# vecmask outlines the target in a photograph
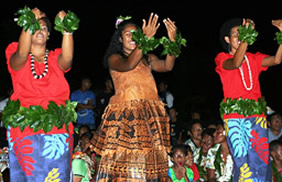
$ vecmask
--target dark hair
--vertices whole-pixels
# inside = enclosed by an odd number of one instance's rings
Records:
[[[107,68],[108,68],[108,59],[111,55],[115,54],[119,54],[124,57],[126,57],[123,50],[123,43],[119,41],[122,36],[122,32],[128,24],[129,25],[133,25],[137,27],[139,30],[139,28],[135,22],[134,24],[134,21],[130,19],[131,20],[125,20],[119,24],[117,29],[114,33],[112,37],[108,47],[105,53],[104,60],[104,67]]]
[[[282,141],[280,140],[274,140],[270,142],[269,146],[270,154],[272,151],[276,151],[280,145],[281,147],[282,145]]]
[[[202,121],[198,119],[192,119],[189,123],[189,125],[188,130],[191,131],[193,126],[194,125],[198,123],[201,125],[202,125]]]
[[[229,45],[225,40],[225,36],[226,36],[230,37],[231,29],[236,26],[240,26],[242,23],[242,19],[240,18],[234,18],[229,20],[225,22],[224,22],[220,29],[219,36],[219,40],[222,46],[225,50],[228,50]]]
[[[204,129],[202,133],[202,137],[205,135],[212,136],[210,137],[214,138],[214,135],[213,135],[216,131],[216,129],[214,128],[207,128],[205,129]]]
[[[171,150],[170,156],[173,157],[173,156],[176,151],[177,150],[181,150],[186,156],[189,149],[187,151],[187,146],[183,144],[176,144],[178,145],[174,145],[172,148],[172,152]]]
[[[48,17],[43,17],[39,19],[42,20],[45,22],[48,29],[48,32],[51,33],[52,27],[52,25]]]

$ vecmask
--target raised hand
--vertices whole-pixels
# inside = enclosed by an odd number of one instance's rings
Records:
[[[46,14],[38,9],[39,8],[34,8],[31,10],[34,14],[36,19],[39,19],[46,16]]]
[[[246,18],[248,19],[243,18],[243,26],[249,27],[249,24],[252,24],[252,28],[255,29],[255,24],[253,20]]]
[[[282,19],[278,19],[280,20],[272,20],[272,25],[276,27],[281,31],[282,31]]]
[[[144,18],[143,20],[143,24],[142,29],[144,34],[149,38],[153,37],[156,34],[158,27],[159,29],[160,23],[158,23],[158,15],[153,13],[152,12],[149,18],[148,22],[148,24]]]
[[[66,15],[66,12],[62,10],[57,14],[56,18],[57,17],[59,17],[62,21]]]
[[[171,41],[175,41],[177,30],[177,26],[176,28],[175,23],[168,18],[166,19],[163,20],[163,21],[166,27],[168,34],[168,36]]]

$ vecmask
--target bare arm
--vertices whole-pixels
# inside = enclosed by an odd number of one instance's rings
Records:
[[[65,71],[71,67],[73,59],[74,47],[73,35],[71,34],[66,33],[63,35],[62,44],[62,52],[59,56],[58,59],[58,63],[61,69],[61,70]],[[64,11],[60,11],[57,16],[63,19],[66,14]]]
[[[267,67],[277,65],[281,63],[282,59],[282,45],[280,44],[275,55],[276,56],[271,56],[266,58],[262,61],[262,65],[263,67]],[[280,20],[273,20],[272,22],[273,26],[276,26],[281,32],[282,30],[282,19]]]
[[[227,60],[223,62],[223,68],[227,70],[231,70],[236,69],[240,67],[244,60],[244,56],[246,52],[248,45],[247,43],[241,43],[235,53],[233,58],[231,59],[227,59]]]
[[[134,69],[142,59],[143,55],[142,54],[142,50],[138,49],[138,47],[136,47],[131,53],[130,51],[128,58],[123,58],[122,56],[115,54],[109,57],[108,62],[110,69],[118,71],[128,71]],[[158,16],[151,13],[150,18],[149,16],[148,25],[144,19],[142,29],[144,34],[149,38],[153,37],[159,27],[158,20]]]
[[[165,72],[170,71],[173,69],[176,57],[168,54],[167,55],[165,60],[161,60],[157,57],[153,55],[151,55],[151,65],[153,70],[159,72]],[[164,21],[163,21],[166,27],[169,39],[171,40],[169,41],[175,41],[177,30],[177,26],[176,28],[175,23],[168,18],[169,19],[164,19]]]
[[[17,51],[11,56],[10,61],[11,68],[16,71],[21,69],[25,64],[27,60],[29,52],[30,52],[31,48],[31,44],[32,36],[27,29],[26,33],[23,29],[22,31],[19,38],[18,47]],[[36,8],[35,8],[31,10],[35,15],[36,19],[40,19],[42,17],[46,15],[38,9]]]
[[[244,56],[247,50],[248,46],[249,45],[245,42],[241,42],[238,47],[237,49],[233,47],[232,49],[231,47],[231,51],[234,55],[235,56],[231,59],[228,59],[223,62],[223,68],[227,70],[231,70],[236,69],[240,67],[244,60]],[[252,25],[252,27],[254,30],[255,26],[254,22],[250,19],[243,19],[243,26],[244,26],[248,27],[251,22]],[[234,38],[231,37],[231,40],[229,37],[229,43],[231,46],[232,48],[232,44],[231,43]],[[238,38],[235,40],[238,41]]]

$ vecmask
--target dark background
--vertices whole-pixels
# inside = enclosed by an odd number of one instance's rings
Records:
[[[223,96],[221,83],[219,78],[214,70],[215,66],[214,59],[217,53],[221,52],[222,50],[218,40],[218,34],[221,24],[228,19],[236,17],[253,19],[256,24],[256,28],[259,33],[257,40],[254,45],[249,47],[249,52],[254,52],[259,51],[266,54],[275,55],[278,46],[274,38],[274,34],[279,30],[271,25],[271,20],[282,18],[281,6],[279,1],[263,1],[263,3],[250,3],[235,1],[227,1],[223,3],[215,3],[218,1],[195,1],[175,0],[166,2],[164,1],[89,1],[80,0],[72,1],[23,0],[15,1],[1,1],[0,10],[0,92],[0,98],[4,98],[7,94],[7,90],[11,87],[11,80],[7,69],[5,55],[5,49],[10,42],[17,41],[21,30],[13,20],[15,12],[26,5],[31,8],[37,7],[46,13],[49,18],[53,22],[57,13],[61,10],[72,11],[77,14],[81,21],[79,30],[74,33],[75,45],[75,51],[73,67],[66,75],[68,81],[72,90],[79,88],[81,76],[89,76],[93,82],[93,90],[96,91],[103,89],[103,78],[108,75],[108,71],[104,69],[102,63],[105,50],[115,29],[115,20],[119,15],[126,16],[132,16],[136,22],[142,25],[142,19],[148,19],[151,12],[157,13],[162,24],[157,33],[156,37],[166,36],[166,31],[161,19],[168,18],[174,20],[183,37],[187,40],[187,47],[183,47],[181,56],[177,60],[174,70],[168,73],[153,73],[157,81],[161,79],[166,79],[169,85],[169,90],[174,94],[176,102],[177,109],[188,118],[191,110],[197,109],[201,111],[204,119],[210,120],[219,118],[219,104]],[[282,65],[269,68],[268,71],[261,74],[261,90],[271,108],[277,111],[282,109],[281,99],[282,87]],[[47,47],[50,49],[60,47],[62,35],[53,29]],[[161,51],[157,49],[154,53],[159,54]]]

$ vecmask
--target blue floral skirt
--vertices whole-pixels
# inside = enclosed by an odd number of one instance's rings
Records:
[[[270,158],[267,128],[267,122],[265,117],[252,117],[250,118],[235,118],[225,119],[224,122],[227,140],[229,147],[231,155],[232,154],[234,162],[233,173],[233,181],[239,181],[262,182],[272,182],[272,171],[271,167]]]
[[[68,133],[62,134],[42,134],[27,136],[17,137],[10,137],[8,129],[9,150],[10,172],[10,182],[36,182],[53,181],[70,182],[71,163],[72,141],[72,136],[70,137]]]

